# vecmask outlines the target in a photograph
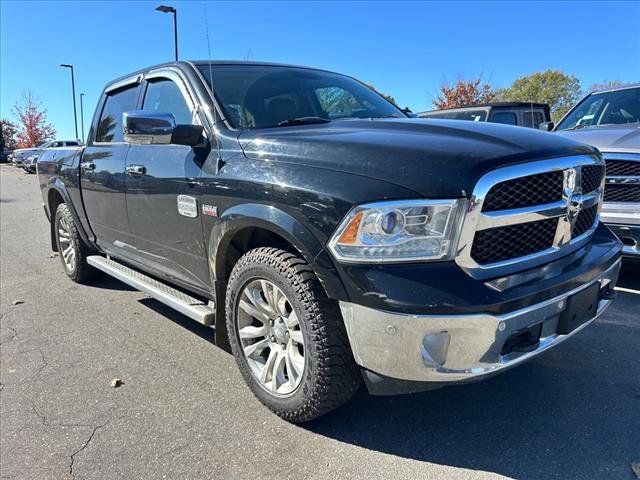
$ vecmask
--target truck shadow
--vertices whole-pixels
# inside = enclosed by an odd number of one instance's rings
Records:
[[[211,344],[215,345],[214,330],[213,328],[199,323],[152,298],[146,298],[139,300],[139,303],[165,317],[185,329],[197,335]]]
[[[640,345],[637,341],[640,333],[639,318],[620,321],[616,315],[611,320],[597,323],[553,351],[548,352],[534,361],[483,382],[400,397],[372,397],[362,390],[352,402],[334,413],[304,426],[308,430],[343,442],[410,459],[470,469],[487,471],[526,480],[632,478],[631,463],[640,461]],[[625,298],[617,300],[620,311],[640,311],[640,296],[625,294]]]

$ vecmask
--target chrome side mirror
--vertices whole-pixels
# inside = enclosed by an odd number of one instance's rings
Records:
[[[170,144],[172,135],[176,125],[174,114],[148,111],[129,111],[123,113],[123,130],[125,142],[136,144]]]
[[[554,122],[543,122],[538,125],[538,129],[545,131],[552,131],[555,125],[554,126]]]
[[[123,112],[123,130],[125,142],[147,145],[152,144],[173,144],[191,146],[195,147],[207,145],[207,141],[202,135],[204,130],[202,126],[198,125],[176,125],[174,114],[140,110],[138,111]]]

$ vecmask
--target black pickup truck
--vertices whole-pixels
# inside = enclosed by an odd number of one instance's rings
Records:
[[[38,172],[53,250],[59,252],[65,272],[73,281],[85,282],[97,269],[110,274],[215,330],[216,343],[233,352],[243,376],[256,396],[279,416],[296,423],[311,420],[345,403],[364,381],[373,394],[404,393],[481,379],[519,364],[560,343],[592,322],[610,304],[620,265],[621,243],[598,219],[605,172],[598,150],[549,133],[497,124],[411,118],[356,79],[322,70],[264,63],[192,61],[164,64],[139,71],[109,83],[99,101],[85,147],[47,151],[38,162]]]

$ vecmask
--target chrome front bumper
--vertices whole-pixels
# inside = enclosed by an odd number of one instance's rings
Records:
[[[620,267],[619,260],[593,281],[555,298],[503,315],[480,314],[450,315],[407,315],[377,310],[351,303],[339,302],[355,361],[367,370],[395,379],[424,382],[450,383],[461,382],[493,374],[519,364],[562,342],[594,321],[610,305],[610,300],[600,299],[595,316],[566,335],[557,333],[560,315],[566,307],[568,297],[599,282],[602,288],[616,281]],[[506,341],[515,333],[541,323],[542,327],[539,343],[534,350],[501,354]]]

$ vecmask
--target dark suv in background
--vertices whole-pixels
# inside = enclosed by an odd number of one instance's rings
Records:
[[[601,218],[618,236],[624,244],[623,255],[640,259],[640,84],[628,86],[590,93],[573,108],[559,123],[556,130],[560,135],[595,146],[601,151],[606,163],[606,174],[604,200],[601,212]]]
[[[548,130],[552,128],[549,105],[541,103],[521,102],[495,102],[491,103],[458,108],[446,109],[422,112],[417,115],[422,118],[434,118],[443,119],[466,120],[480,122],[490,122]]]

